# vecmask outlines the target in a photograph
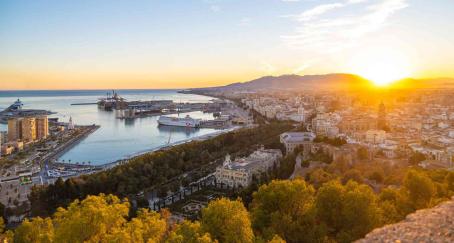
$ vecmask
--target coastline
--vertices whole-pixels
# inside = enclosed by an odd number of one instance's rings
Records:
[[[189,138],[168,144],[159,146],[148,150],[140,151],[134,154],[128,155],[121,159],[111,162],[100,165],[95,165],[95,167],[103,170],[107,170],[119,165],[125,164],[129,162],[130,160],[145,154],[154,152],[162,150],[166,150],[176,146],[195,141],[202,141],[207,140],[226,133],[234,131],[245,127],[243,126],[236,126],[232,127],[213,132],[213,133],[206,134],[195,137]]]
[[[48,155],[45,157],[41,159],[41,161],[50,160],[55,160],[74,147],[82,141],[92,133],[99,129],[101,127],[98,125],[92,125],[90,126],[79,126],[84,128],[87,129],[82,132],[82,133],[75,137],[70,139],[70,141],[68,141],[64,144],[60,146],[53,151]]]
[[[167,144],[165,144],[152,148],[140,151],[127,155],[126,155],[119,159],[113,161],[98,165],[90,165],[94,168],[101,170],[107,170],[119,165],[125,164],[129,162],[130,160],[142,155],[155,152],[161,150],[165,150],[176,146],[194,141],[202,141],[230,132],[243,128],[248,126],[233,126],[224,129],[216,130],[210,133],[181,140]],[[210,95],[201,94],[193,93],[182,93],[185,94],[191,94],[202,95],[214,99],[218,99],[221,97],[217,97]],[[75,163],[70,163],[58,161],[61,163],[71,165],[75,165]],[[61,157],[64,153],[63,151],[59,156]],[[177,91],[178,94],[183,92]],[[221,98],[223,99],[229,100],[223,97]],[[69,150],[69,149],[64,152]]]

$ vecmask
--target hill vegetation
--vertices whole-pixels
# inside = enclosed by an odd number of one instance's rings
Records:
[[[350,242],[362,237],[374,228],[400,220],[407,214],[418,209],[432,206],[454,194],[454,172],[416,170],[408,170],[404,178],[402,187],[398,189],[386,189],[377,195],[369,186],[350,180],[344,185],[337,179],[326,182],[317,189],[301,179],[291,180],[275,180],[261,187],[253,194],[253,198],[248,210],[239,199],[233,200],[222,198],[211,202],[203,210],[199,221],[192,221],[175,222],[168,211],[163,210],[159,213],[140,208],[136,217],[129,217],[130,204],[127,199],[120,200],[117,196],[101,194],[97,196],[87,196],[83,201],[75,200],[66,208],[60,208],[50,217],[43,218],[39,217],[24,221],[16,230],[5,232],[0,221],[1,239],[20,243],[23,242],[229,242]]]

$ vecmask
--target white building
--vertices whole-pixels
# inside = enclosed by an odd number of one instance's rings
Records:
[[[325,136],[333,138],[337,136],[339,132],[339,129],[337,129],[337,124],[340,122],[341,118],[338,114],[334,113],[320,113],[322,114],[318,114],[314,119],[313,118],[311,124],[312,130],[316,135],[321,136]]]
[[[72,117],[70,117],[68,126],[68,130],[73,130],[75,127],[74,123],[72,119]]]
[[[315,138],[315,134],[311,132],[287,132],[280,135],[280,142],[284,144],[286,148],[286,153],[292,153],[296,147],[306,144],[311,143]]]
[[[266,149],[262,148],[258,150],[253,153],[248,157],[244,158],[238,158],[234,160],[236,161],[231,161],[230,157],[231,156],[227,155],[224,162],[222,166],[217,167],[215,174],[215,176],[217,183],[222,183],[230,187],[246,187],[250,185],[252,181],[252,176],[257,175],[261,173],[266,171],[274,166],[274,165],[279,166],[280,158],[282,158],[282,152],[278,149]]]

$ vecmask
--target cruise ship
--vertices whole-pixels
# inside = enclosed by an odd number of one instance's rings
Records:
[[[159,117],[158,122],[159,125],[177,126],[186,127],[190,127],[194,128],[195,127],[199,127],[200,125],[201,120],[192,118],[188,115],[185,116],[187,117],[181,118],[177,117],[161,116]]]

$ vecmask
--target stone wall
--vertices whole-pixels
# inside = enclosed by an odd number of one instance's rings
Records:
[[[454,242],[454,196],[450,201],[444,202],[434,208],[418,210],[414,213],[407,216],[405,220],[395,224],[385,226],[374,230],[368,234],[363,239],[356,241],[357,243],[376,242]]]

